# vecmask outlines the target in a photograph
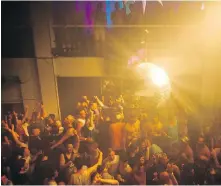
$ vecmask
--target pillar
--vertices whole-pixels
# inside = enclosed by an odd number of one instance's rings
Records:
[[[31,15],[31,19],[33,28],[33,32],[35,51],[37,67],[42,98],[43,103],[47,112],[48,113],[52,113],[56,115],[56,118],[60,119],[60,112],[58,95],[57,84],[56,71],[52,54],[51,49],[53,38],[53,34],[51,34],[50,21],[51,23],[51,2],[30,2]]]

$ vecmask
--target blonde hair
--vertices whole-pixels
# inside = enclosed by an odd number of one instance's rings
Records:
[[[67,117],[69,121],[70,119],[70,122],[73,122],[75,118],[73,117],[75,116],[69,115]]]

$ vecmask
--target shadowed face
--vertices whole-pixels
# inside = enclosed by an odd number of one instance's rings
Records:
[[[144,140],[141,144],[141,149],[144,150],[146,149],[146,144]]]
[[[33,136],[39,136],[40,134],[40,129],[37,128],[32,130]]]
[[[68,127],[69,125],[73,123],[74,119],[74,117],[70,115],[68,115],[64,120],[64,127]]]
[[[54,121],[50,116],[48,119],[48,123],[51,124],[55,123],[54,122]]]
[[[152,161],[154,164],[158,164],[158,157],[155,155],[152,156]]]
[[[162,154],[164,155],[161,155],[160,160],[160,164],[161,162],[164,166],[165,165],[167,164],[169,160],[166,154]]]
[[[203,147],[205,145],[204,142],[204,138],[200,137],[199,139],[198,137],[198,141],[197,144],[199,147]]]
[[[114,160],[115,156],[115,152],[113,151],[111,151],[108,156],[109,160],[112,161]]]
[[[72,153],[73,151],[73,145],[72,144],[68,144],[67,147],[67,149],[68,153]]]
[[[80,113],[80,117],[85,119],[86,117],[86,112],[83,110],[81,110]]]
[[[142,157],[140,157],[140,164],[143,165],[144,165],[145,161],[145,159],[142,155]]]

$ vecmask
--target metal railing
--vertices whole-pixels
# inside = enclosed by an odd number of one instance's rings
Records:
[[[116,45],[120,45],[128,49],[132,46],[145,47],[157,49],[167,48],[171,44],[175,41],[173,32],[181,30],[188,27],[195,27],[198,25],[173,25],[164,24],[159,25],[111,25],[110,27],[107,25],[52,25],[55,35],[55,39],[56,47],[54,50],[57,56],[67,56],[71,57],[78,56],[96,56],[94,49],[96,45],[96,41],[94,37],[94,28],[108,28],[103,30],[105,35],[105,39],[104,43],[106,48],[104,49],[112,52],[113,49],[116,55]],[[91,30],[88,32],[87,28]],[[120,30],[118,33],[118,29]]]
[[[132,27],[139,28],[173,28],[190,27],[195,27],[198,25],[194,24],[135,24],[127,25],[129,24],[117,25],[89,25],[67,24],[61,25],[53,24],[52,27],[55,28],[99,28],[103,27],[110,28],[134,28]]]

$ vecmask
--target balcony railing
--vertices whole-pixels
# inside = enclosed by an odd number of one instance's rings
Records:
[[[187,27],[195,27],[198,25],[116,25],[112,26],[102,25],[53,25],[53,28],[55,36],[55,43],[56,47],[53,49],[54,55],[61,56],[79,57],[80,56],[95,56],[100,55],[104,56],[111,55],[117,55],[123,51],[130,52],[134,51],[139,48],[160,49],[168,48],[172,43],[176,41],[176,38],[180,31]],[[102,44],[103,53],[97,54],[96,47],[101,44]]]

